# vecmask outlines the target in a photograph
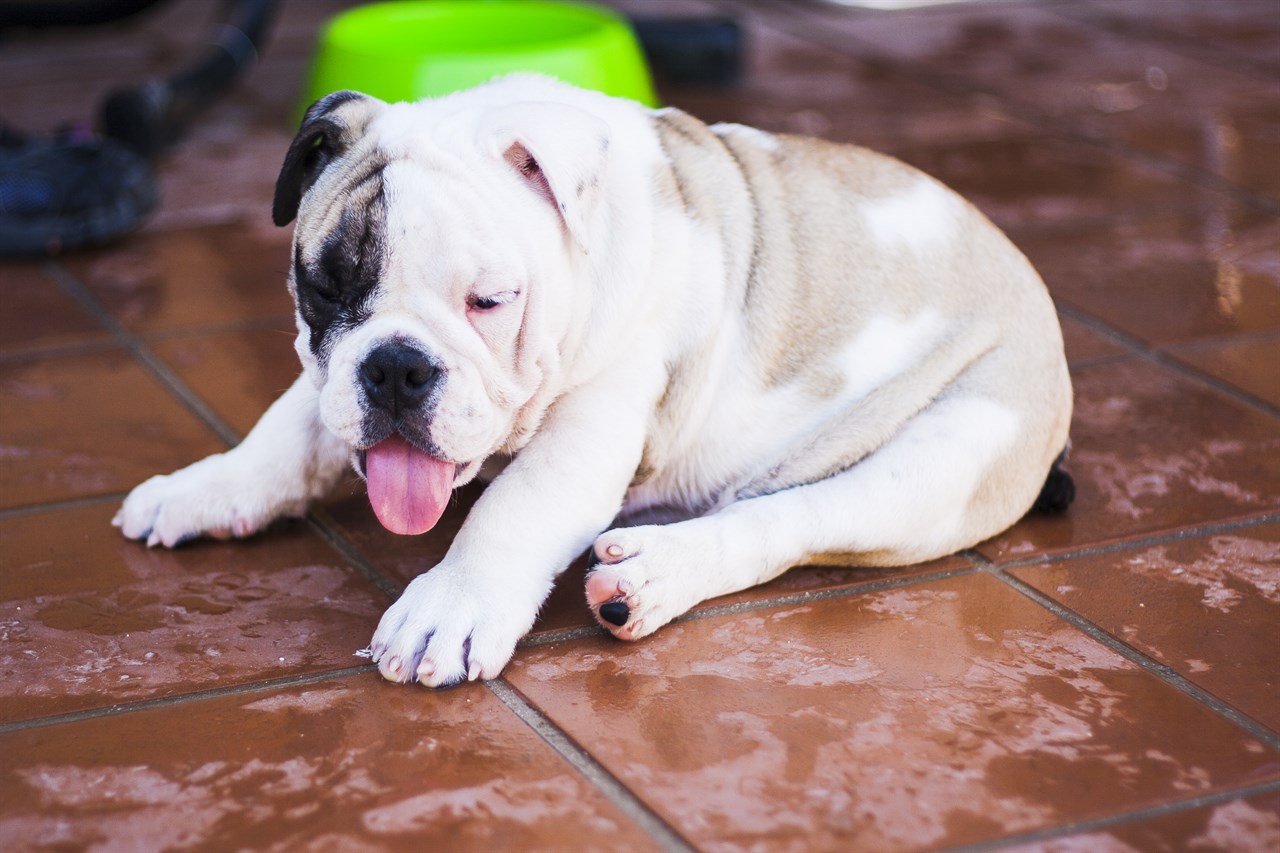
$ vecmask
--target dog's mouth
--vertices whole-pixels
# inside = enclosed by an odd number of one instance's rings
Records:
[[[403,535],[416,535],[426,532],[436,525],[448,504],[459,465],[455,463],[441,459],[416,447],[397,434],[392,434],[381,441],[358,452],[357,461],[366,480],[371,505],[380,523],[392,532]]]

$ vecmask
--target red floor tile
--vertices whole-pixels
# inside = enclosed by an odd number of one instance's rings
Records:
[[[1274,146],[1280,132],[1280,21],[1273,0],[1003,0],[888,13],[768,0],[603,0],[636,16],[732,15],[744,29],[745,73],[733,88],[658,80],[664,100],[698,116],[859,143],[906,159],[954,186],[1008,230],[1039,268],[1060,308],[1078,399],[1071,462],[1080,495],[1066,516],[1028,519],[978,549],[1019,577],[1214,695],[1202,704],[1164,672],[1142,670],[962,557],[896,570],[799,568],[758,589],[714,600],[640,644],[619,643],[594,626],[583,599],[583,560],[566,570],[505,676],[534,703],[517,715],[480,684],[439,692],[385,684],[358,656],[389,598],[351,562],[402,585],[442,558],[480,488],[465,489],[434,532],[407,539],[381,529],[354,475],[315,509],[325,533],[292,521],[244,543],[195,543],[169,553],[126,542],[108,524],[119,493],[223,447],[212,432],[38,262],[4,262],[0,274],[0,675],[0,845],[20,849],[653,850],[656,819],[702,850],[888,850],[1007,844],[1034,833],[1034,851],[1280,849],[1280,739],[1252,740],[1280,724],[1271,647],[1280,505],[1280,442],[1274,344],[1280,325],[1280,226],[1268,205],[1280,198]],[[245,433],[298,371],[288,293],[289,233],[268,221],[275,179],[296,123],[317,28],[351,0],[281,4],[277,27],[252,74],[195,120],[187,137],[155,162],[164,201],[139,232],[100,250],[65,255],[54,262],[233,429]],[[206,50],[222,11],[200,0],[172,0],[112,26],[15,34],[0,53],[4,122],[36,132],[92,121],[108,88],[178,71]],[[542,738],[585,751],[571,766]],[[1259,722],[1245,733],[1219,701]]]
[[[1067,466],[1075,480],[1078,497],[1067,512],[1058,516],[1029,516],[1007,532],[978,546],[979,551],[993,560],[1007,561],[1175,529],[1194,524],[1255,515],[1280,508],[1280,419],[1266,415],[1169,369],[1131,358],[1086,366],[1074,371],[1075,411],[1071,434],[1072,448]]]
[[[1276,753],[985,574],[909,588],[672,625],[643,641],[583,640],[522,650],[508,670],[509,682],[701,849],[919,849],[974,842],[1280,776]]]
[[[273,234],[238,223],[205,228],[140,234],[120,246],[74,256],[66,261],[66,267],[122,324],[139,333],[164,332],[240,323],[248,320],[277,319],[289,325],[295,308],[286,286],[290,261],[288,232]]]
[[[1124,354],[1127,350],[1113,340],[1093,330],[1086,324],[1068,317],[1060,317],[1065,349],[1069,364],[1073,365],[1111,356]]]
[[[1003,848],[1013,853],[1068,853],[1072,851],[1115,851],[1119,853],[1136,850],[1145,853],[1183,853],[1190,850],[1199,853],[1239,853],[1243,851],[1267,851],[1280,849],[1280,796],[1275,793],[1229,800],[1215,805],[1185,810],[1085,833],[1070,835],[1044,842]]]
[[[1017,235],[1016,241],[1041,273],[1057,302],[1083,311],[1148,344],[1165,345],[1230,334],[1280,329],[1280,237],[1273,219],[1228,206],[1206,208],[1193,215],[1155,218],[1049,235]]]
[[[5,448],[0,460],[0,508],[12,507],[122,491],[155,474],[168,472],[225,447],[212,433],[180,404],[136,360],[115,349],[88,355],[69,355],[0,363],[0,442]]]
[[[5,295],[4,310],[0,312],[0,352],[7,353],[45,347],[106,343],[112,339],[107,330],[61,289],[46,273],[42,262],[6,262],[0,263],[0,283]]]
[[[292,345],[296,332],[292,325],[278,322],[261,327],[224,332],[154,340],[152,348],[177,374],[241,435],[247,434],[269,407],[293,382],[302,370]]]
[[[975,204],[998,225],[1008,230],[1044,228],[1078,222],[1100,223],[1159,210],[1195,208],[1204,192],[1172,180],[1168,175],[1145,164],[1127,160],[1096,146],[1062,139],[1045,132],[1024,132],[997,138],[896,145],[886,151],[936,177]]]
[[[37,728],[0,734],[5,761],[0,772],[0,833],[20,850],[43,847],[153,850],[189,847],[224,850],[545,850],[636,851],[660,849],[484,688],[473,684],[440,694],[394,687],[368,673],[316,683],[83,721],[55,729]]]
[[[1051,121],[1069,124],[1075,130],[1112,138],[1280,198],[1280,175],[1274,168],[1274,144],[1280,125],[1280,106],[1271,77],[1218,66],[1174,51],[1155,41],[1127,39],[1031,4],[983,9],[922,10],[913,14],[887,16],[847,14],[822,6],[802,19],[815,40],[827,45],[843,36],[860,54],[927,66],[959,88],[971,87],[1006,98]]]
[[[1097,146],[1073,142],[1022,121],[990,97],[977,92],[954,92],[930,85],[897,64],[874,59],[850,48],[847,39],[838,41],[839,50],[816,45],[791,34],[804,30],[800,13],[747,4],[733,8],[747,20],[779,21],[784,32],[767,28],[748,41],[743,82],[729,91],[694,87],[664,89],[667,101],[705,120],[744,123],[774,131],[814,135],[864,145],[904,159],[954,187],[1005,228],[1023,228],[1069,222],[1106,220],[1121,213],[1177,209],[1194,206],[1199,193],[1158,169],[1117,156]],[[853,16],[856,22],[876,19]]]
[[[1280,620],[1280,524],[1271,524],[1053,564],[1012,570],[1013,574],[1113,635],[1134,646],[1272,729],[1280,731],[1280,662],[1275,655],[1258,653],[1274,643]]]
[[[782,132],[812,135],[879,148],[913,142],[935,141],[943,136],[952,141],[992,138],[1025,131],[1026,127],[998,110],[990,100],[975,96],[957,96],[838,50],[819,47],[802,39],[774,29],[760,29],[745,40],[742,79],[731,88],[665,86],[662,90],[665,101],[708,122],[730,121]],[[763,17],[750,4],[734,11],[749,21]],[[896,108],[903,103],[912,104],[909,113]],[[640,3],[639,14],[645,15],[645,3]]]
[[[363,482],[354,473],[338,486],[329,498],[321,502],[322,512],[362,554],[398,583],[405,584],[443,559],[448,548],[474,502],[483,491],[483,484],[477,481],[453,493],[449,507],[435,527],[427,533],[417,536],[403,536],[392,533],[383,527],[372,511]]]
[[[114,502],[0,520],[0,616],[5,642],[0,645],[0,673],[6,686],[0,696],[0,723],[268,679],[364,664],[354,653],[367,643],[388,600],[301,523],[285,523],[263,536],[237,543],[199,542],[171,551],[125,540],[109,523],[117,507]]]
[[[1264,339],[1235,341],[1170,348],[1169,353],[1175,358],[1275,406],[1280,406],[1280,337],[1271,337]]]

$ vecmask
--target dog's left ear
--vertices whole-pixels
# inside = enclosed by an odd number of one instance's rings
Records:
[[[573,242],[585,253],[590,245],[590,224],[600,196],[610,141],[609,126],[603,121],[579,109],[559,103],[529,103],[504,108],[494,116],[493,147],[532,191],[553,207]]]
[[[338,91],[319,99],[307,111],[300,128],[287,153],[276,184],[272,210],[273,223],[278,226],[287,225],[296,217],[302,198],[326,167],[343,153],[363,135],[370,119],[386,105],[378,99],[353,91]]]

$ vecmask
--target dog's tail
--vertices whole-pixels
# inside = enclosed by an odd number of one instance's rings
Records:
[[[1033,505],[1031,511],[1037,513],[1059,513],[1065,511],[1075,498],[1075,485],[1071,476],[1062,466],[1066,458],[1067,452],[1065,448],[1054,461],[1039,495]]]

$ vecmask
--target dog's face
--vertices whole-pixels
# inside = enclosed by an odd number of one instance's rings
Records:
[[[450,101],[389,105],[366,96],[343,91],[313,105],[288,153],[277,186],[272,217],[281,226],[296,218],[290,286],[297,304],[299,356],[319,387],[324,424],[350,446],[363,472],[366,453],[392,439],[449,466],[455,484],[469,481],[485,458],[505,447],[519,431],[522,411],[555,363],[575,267],[584,247],[607,140],[595,120],[568,107],[450,109]]]

